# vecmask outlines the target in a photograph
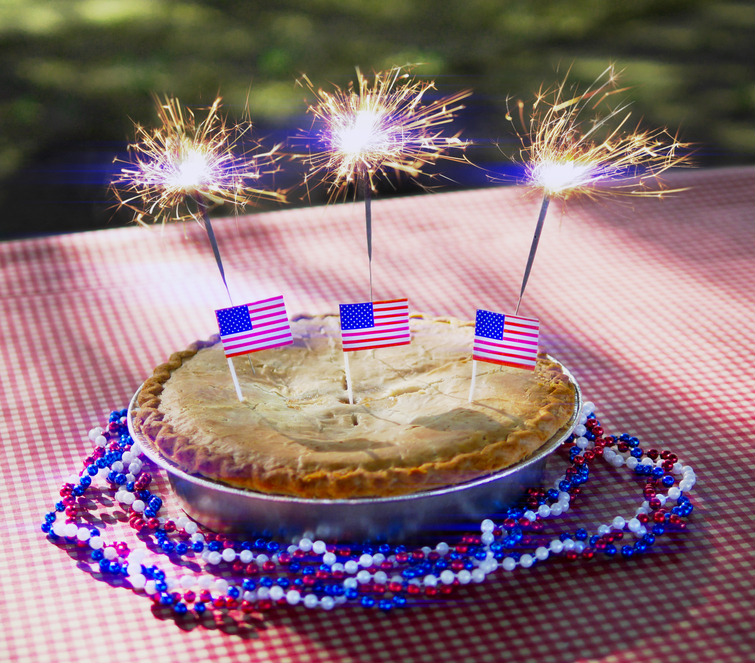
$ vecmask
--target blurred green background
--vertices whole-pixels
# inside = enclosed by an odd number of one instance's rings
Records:
[[[0,0],[0,174],[1,236],[6,238],[41,232],[59,232],[117,226],[129,222],[129,214],[115,211],[106,186],[118,168],[112,161],[133,137],[133,121],[152,126],[156,117],[150,93],[171,93],[190,105],[208,105],[219,92],[231,117],[240,117],[248,97],[257,136],[270,143],[311,124],[305,112],[307,94],[294,81],[306,72],[316,86],[347,85],[357,64],[366,72],[416,62],[415,74],[434,79],[442,95],[471,86],[475,92],[455,125],[478,144],[467,152],[473,161],[498,169],[518,147],[504,118],[507,95],[529,99],[542,83],[551,84],[571,65],[572,80],[588,83],[611,63],[624,70],[622,84],[632,86],[633,114],[649,127],[680,128],[680,139],[697,143],[696,164],[705,167],[755,163],[755,4],[706,0],[468,0],[461,2],[438,0],[213,0]],[[448,172],[458,188],[485,185],[482,170],[456,166]],[[277,185],[292,186],[301,175],[292,164]],[[291,204],[303,204],[300,190],[293,192]],[[414,191],[412,185],[403,185],[398,193]]]

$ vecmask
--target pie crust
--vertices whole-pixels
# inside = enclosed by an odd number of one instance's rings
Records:
[[[572,417],[576,390],[559,365],[541,353],[534,372],[479,362],[473,403],[468,403],[474,324],[451,318],[434,318],[418,314],[411,316],[412,345],[349,353],[355,405],[349,405],[337,316],[301,316],[292,322],[294,345],[249,355],[255,371],[244,356],[233,360],[245,400],[239,403],[218,336],[196,342],[158,367],[141,388],[133,418],[136,427],[156,444],[162,454],[185,471],[241,488],[264,492],[313,498],[353,498],[400,495],[460,483],[504,468],[525,458],[555,434]]]

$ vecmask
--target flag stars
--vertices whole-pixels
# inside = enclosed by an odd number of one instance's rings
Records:
[[[339,304],[341,320],[341,329],[345,330],[362,329],[374,327],[374,321],[373,306],[371,302],[366,303],[352,304]]]
[[[504,328],[505,315],[485,310],[479,309],[476,315],[476,320],[475,331],[476,335],[487,338],[502,340]]]
[[[252,330],[252,324],[248,305],[238,306],[217,310],[216,313],[221,336]]]

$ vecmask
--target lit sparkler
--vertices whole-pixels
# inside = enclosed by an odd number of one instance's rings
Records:
[[[540,92],[534,102],[529,122],[525,123],[523,102],[518,103],[520,123],[526,129],[521,154],[525,164],[527,183],[543,192],[543,199],[524,275],[516,311],[518,312],[533,263],[548,206],[552,198],[567,198],[573,195],[597,196],[614,195],[658,197],[676,190],[665,189],[658,177],[669,168],[689,164],[689,154],[684,151],[687,145],[680,142],[665,129],[652,130],[626,129],[631,113],[627,111],[629,103],[623,103],[601,115],[586,116],[586,111],[592,111],[614,95],[627,89],[614,89],[617,76],[613,67],[608,67],[585,92],[571,97],[566,87],[566,79],[554,88]],[[506,120],[513,121],[509,112]]]
[[[220,112],[221,98],[216,99],[201,122],[197,123],[191,110],[182,108],[177,99],[166,97],[164,103],[156,98],[160,127],[152,131],[136,124],[136,142],[128,146],[133,158],[111,185],[120,206],[134,211],[134,221],[144,226],[149,219],[155,223],[195,220],[206,229],[224,285],[228,289],[217,243],[208,214],[209,208],[228,202],[238,209],[261,198],[284,201],[282,193],[247,185],[277,170],[278,146],[265,153],[249,152],[237,157],[236,151],[242,138],[251,128],[251,123],[229,127]]]
[[[415,80],[399,66],[384,72],[377,72],[371,82],[357,68],[357,84],[350,83],[346,90],[336,87],[330,92],[315,88],[306,76],[300,81],[318,100],[307,109],[314,115],[312,130],[299,138],[306,141],[307,153],[299,156],[309,167],[304,184],[317,177],[328,183],[331,200],[346,191],[349,184],[362,185],[365,203],[367,246],[370,272],[370,301],[372,301],[372,255],[371,200],[375,178],[390,171],[415,178],[422,174],[424,168],[440,159],[463,161],[463,157],[446,154],[449,149],[466,147],[467,143],[457,135],[445,136],[441,127],[451,122],[463,106],[458,102],[472,94],[470,89],[440,99],[423,102],[429,91],[434,89],[434,83]]]

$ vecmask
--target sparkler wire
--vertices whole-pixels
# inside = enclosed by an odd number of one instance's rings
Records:
[[[364,193],[366,233],[369,270],[370,294],[370,301],[373,302],[373,287],[372,264],[372,235],[371,190],[370,182],[368,177],[364,176],[362,179]]]
[[[583,93],[569,97],[566,78],[555,87],[538,92],[529,121],[525,123],[523,102],[518,101],[519,117],[525,135],[516,132],[524,144],[520,152],[526,164],[526,183],[542,192],[543,200],[524,275],[516,310],[518,314],[535,256],[550,200],[554,198],[566,199],[576,194],[594,198],[602,196],[661,197],[665,194],[678,192],[684,189],[666,189],[658,177],[670,168],[689,164],[688,145],[680,142],[665,129],[654,130],[628,129],[629,103],[623,103],[592,114],[604,102],[629,88],[613,89],[618,75],[610,65]],[[507,112],[507,119],[513,122],[511,113]]]
[[[216,238],[209,216],[207,207],[202,197],[197,196],[197,203],[204,226],[208,236],[217,265],[231,304],[233,306],[233,302],[226,279],[225,273],[222,260]]]
[[[544,223],[547,213],[550,201],[550,195],[544,194],[539,215],[531,245],[521,287],[519,298],[516,308],[515,315],[518,315],[519,310],[528,280],[532,266],[533,265]]]

